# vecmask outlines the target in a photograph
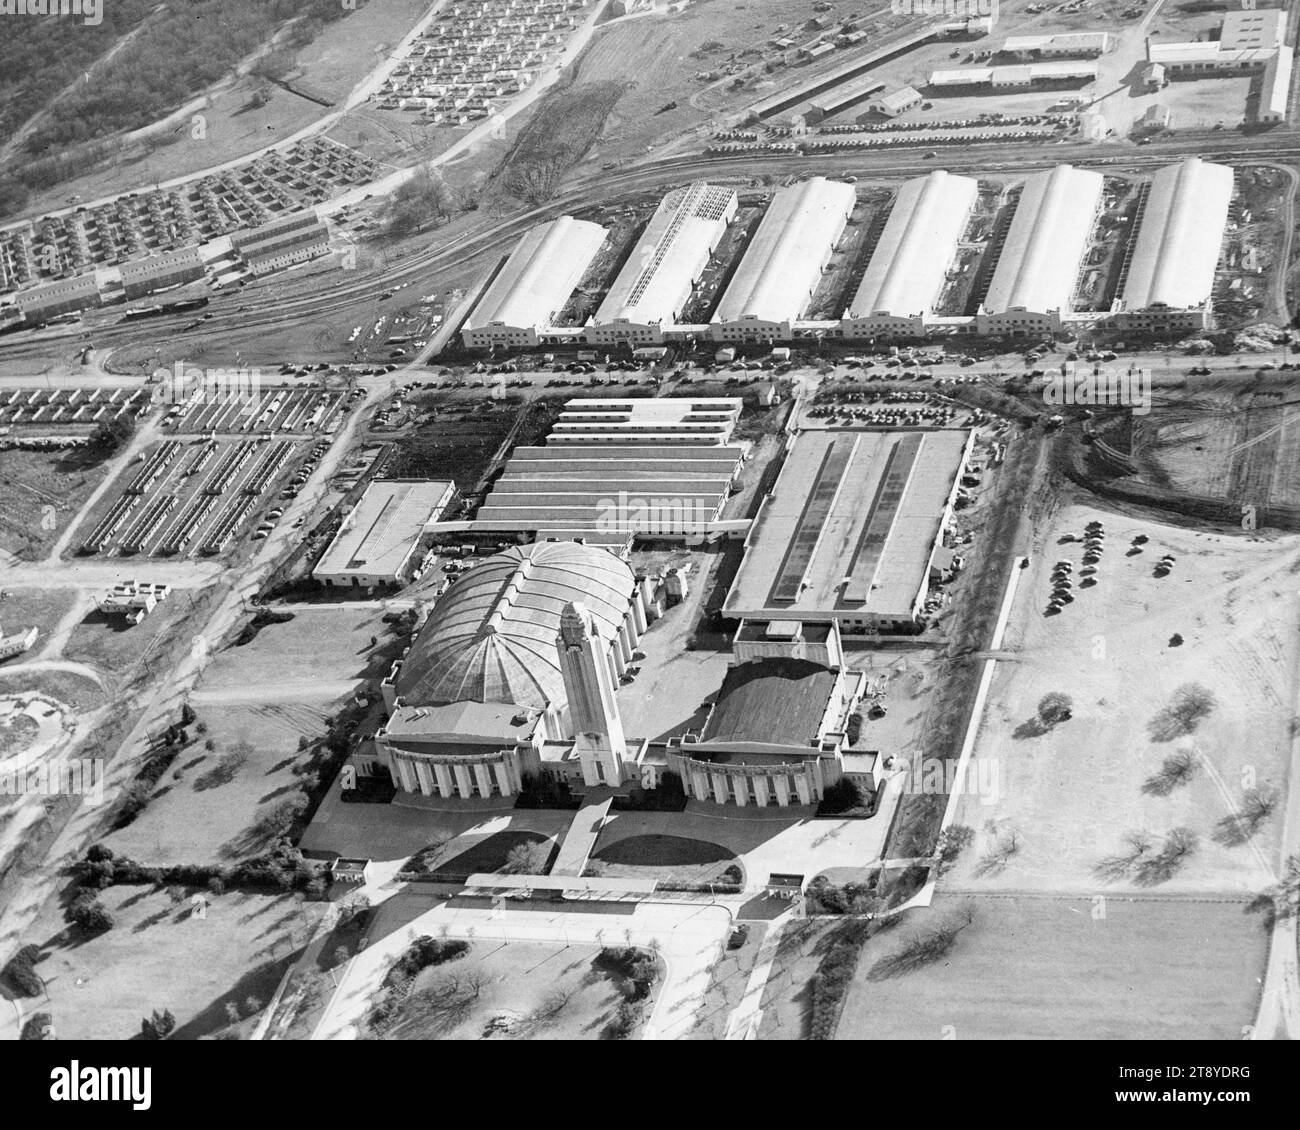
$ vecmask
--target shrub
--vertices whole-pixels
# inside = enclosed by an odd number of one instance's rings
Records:
[[[44,991],[44,983],[35,970],[35,964],[41,955],[38,946],[29,944],[24,946],[12,957],[3,969],[3,978],[19,995],[27,997],[40,997]]]
[[[604,1038],[612,1040],[625,1040],[632,1034],[641,1018],[641,1009],[634,999],[624,999],[618,1006],[613,1017],[604,1030]]]
[[[24,1024],[20,1034],[20,1040],[27,1041],[41,1041],[53,1039],[53,1030],[51,1014],[46,1012],[34,1013]]]
[[[79,929],[89,932],[103,932],[113,928],[114,920],[111,915],[90,889],[83,888],[81,892],[73,901],[68,908],[66,916],[70,924]]]

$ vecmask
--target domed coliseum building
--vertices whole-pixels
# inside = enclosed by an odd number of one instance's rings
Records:
[[[391,717],[375,741],[397,788],[430,796],[471,798],[515,795],[523,775],[540,772],[542,746],[573,742],[550,770],[591,785],[619,785],[637,754],[626,747],[612,694],[652,616],[657,615],[648,580],[638,581],[627,563],[605,549],[574,542],[542,542],[510,548],[475,565],[446,591],[383,687]]]

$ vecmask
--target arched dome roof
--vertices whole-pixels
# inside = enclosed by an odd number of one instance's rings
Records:
[[[629,566],[607,550],[574,542],[545,542],[510,548],[475,565],[443,594],[412,646],[399,673],[396,691],[408,706],[437,705],[468,700],[540,708],[566,699],[555,643],[563,609],[569,602],[581,602],[591,613],[603,636],[611,639],[622,623],[636,582]]]

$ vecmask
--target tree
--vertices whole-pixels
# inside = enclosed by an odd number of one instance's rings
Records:
[[[881,959],[872,968],[869,974],[870,980],[882,980],[906,974],[942,959],[951,951],[961,931],[974,923],[974,908],[965,906],[946,919],[937,927],[925,931],[915,936],[898,951]]]
[[[510,848],[504,870],[507,874],[519,874],[536,875],[544,873],[549,853],[546,842],[526,842],[517,844]]]
[[[1191,750],[1183,749],[1165,758],[1159,771],[1147,779],[1142,788],[1143,793],[1163,797],[1170,795],[1175,789],[1188,783],[1195,774],[1197,767],[1196,757]]]
[[[1217,707],[1217,701],[1212,691],[1199,684],[1187,682],[1176,689],[1170,703],[1154,716],[1148,724],[1148,730],[1152,741],[1167,742],[1192,733],[1204,718],[1208,717]]]
[[[176,1021],[170,1010],[165,1009],[161,1011],[154,1010],[151,1016],[142,1020],[141,1025],[141,1033],[143,1038],[147,1040],[166,1040],[176,1028]]]
[[[1137,865],[1136,881],[1143,886],[1155,885],[1169,880],[1199,848],[1199,838],[1193,830],[1184,826],[1179,826],[1169,831],[1159,852],[1142,859]]]
[[[1047,693],[1040,699],[1037,710],[1038,717],[1043,724],[1050,727],[1069,719],[1072,713],[1072,701],[1069,696],[1061,692],[1054,692]]]
[[[1275,921],[1292,919],[1300,915],[1300,855],[1291,855],[1286,861],[1281,879],[1275,886],[1252,901],[1248,908],[1251,912],[1263,912],[1265,916],[1265,925],[1271,928]]]
[[[439,173],[428,167],[423,167],[397,188],[390,198],[384,214],[385,229],[388,235],[398,237],[414,234],[430,223],[449,218],[452,214],[454,203],[453,196]]]
[[[35,945],[29,944],[20,948],[5,966],[3,972],[3,978],[18,995],[32,998],[39,997],[44,994],[44,983],[35,969],[35,963],[40,957],[40,949]]]
[[[74,926],[87,932],[103,932],[113,928],[114,919],[99,900],[89,891],[84,891],[73,902],[67,912],[68,921]]]
[[[1279,798],[1278,790],[1270,785],[1249,788],[1244,791],[1242,801],[1237,813],[1229,815],[1220,820],[1214,835],[1215,841],[1230,847],[1241,846],[1253,838],[1263,824],[1275,811]]]
[[[935,845],[934,854],[938,857],[940,869],[945,869],[955,863],[962,851],[972,843],[975,835],[974,829],[968,826],[953,824],[940,832]]]

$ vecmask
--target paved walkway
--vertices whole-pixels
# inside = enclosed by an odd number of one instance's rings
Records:
[[[769,924],[741,1001],[730,1017],[724,1039],[730,1040],[757,1039],[762,1015],[761,1002],[780,944],[785,928],[796,914],[793,907],[780,915]]]

